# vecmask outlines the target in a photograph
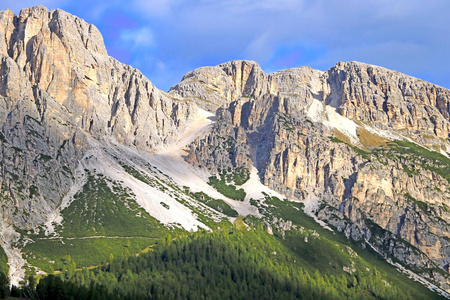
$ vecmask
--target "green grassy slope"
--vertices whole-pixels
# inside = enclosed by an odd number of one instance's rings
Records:
[[[63,219],[62,224],[55,229],[60,238],[48,237],[44,236],[42,229],[39,234],[32,234],[22,233],[35,242],[26,244],[24,250],[25,256],[29,262],[47,272],[62,269],[69,254],[76,261],[79,267],[85,267],[100,264],[107,261],[111,255],[118,257],[132,253],[136,253],[152,245],[161,237],[167,233],[168,229],[161,224],[135,202],[131,191],[123,187],[100,174],[89,174],[87,182],[83,187],[74,197],[74,201],[61,212]]]
[[[152,251],[123,259],[113,259],[111,263],[102,267],[81,272],[72,272],[69,267],[61,276],[63,289],[68,289],[72,296],[83,297],[67,287],[82,286],[89,290],[101,286],[104,290],[97,290],[100,296],[111,298],[150,299],[414,299],[433,299],[438,297],[420,285],[409,280],[393,269],[389,269],[382,261],[373,264],[373,257],[368,260],[352,250],[346,245],[327,238],[316,231],[289,231],[284,239],[276,234],[272,235],[257,228],[252,229],[231,227],[213,232],[201,232],[165,237]],[[41,292],[53,290],[49,280],[43,279],[38,287]],[[304,234],[311,238],[304,243]],[[350,271],[345,271],[342,266],[349,266]]]
[[[0,272],[6,274],[8,274],[9,267],[8,266],[8,259],[6,254],[2,247],[0,247]]]

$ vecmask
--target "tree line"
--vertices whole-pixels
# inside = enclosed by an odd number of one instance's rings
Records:
[[[47,299],[342,299],[407,299],[412,297],[407,291],[402,291],[387,284],[376,270],[372,276],[357,272],[352,275],[342,272],[342,275],[329,275],[307,269],[295,263],[295,255],[278,244],[275,238],[262,231],[241,231],[231,228],[212,232],[201,232],[177,235],[176,239],[168,235],[158,243],[152,251],[125,257],[110,257],[110,263],[94,269],[77,271],[76,264],[71,258],[67,257],[64,270],[59,274],[49,275],[41,279],[37,285],[32,278],[22,288],[11,291],[14,295],[26,298]],[[2,297],[8,296],[7,288]]]

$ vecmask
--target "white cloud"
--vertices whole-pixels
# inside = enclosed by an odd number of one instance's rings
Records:
[[[114,0],[93,2],[88,5],[88,0],[16,0],[0,0],[0,10],[9,6],[17,13],[20,8],[40,4],[53,8],[58,5],[88,20],[104,22],[110,11],[121,10],[129,17],[136,20],[137,30],[122,30],[114,44],[131,52],[131,61],[150,52],[153,60],[162,62],[167,67],[157,67],[156,63],[142,65],[153,72],[158,72],[158,78],[182,77],[180,73],[174,74],[175,65],[178,73],[195,67],[218,64],[233,59],[252,59],[260,63],[263,69],[275,69],[289,66],[279,64],[281,57],[291,57],[289,52],[302,54],[291,60],[293,64],[306,65],[325,70],[341,60],[355,60],[382,65],[412,75],[421,73],[434,74],[442,79],[436,82],[450,88],[450,72],[448,68],[450,61],[450,30],[447,13],[450,9],[450,0],[432,0],[425,2],[421,0],[342,0],[338,1],[320,0],[202,0],[132,0],[126,1]],[[84,13],[82,7],[90,6]]]
[[[138,48],[143,47],[147,48],[155,46],[154,37],[153,33],[150,28],[146,27],[142,27],[138,29],[130,29],[122,30],[120,34],[120,41],[125,43],[126,47],[130,46],[133,48]]]
[[[244,52],[246,57],[248,57],[258,62],[262,61],[266,61],[270,59],[273,54],[273,47],[270,45],[271,41],[270,39],[271,35],[268,31],[254,38],[249,44],[246,48]]]
[[[166,63],[160,60],[159,59],[156,63],[156,68],[157,72],[164,72],[167,70],[167,66]]]
[[[150,17],[154,16],[158,16],[163,17],[170,13],[174,6],[176,6],[182,0],[132,0],[132,5],[136,12],[142,15],[146,15]]]
[[[99,20],[101,17],[107,10],[110,7],[111,3],[105,4],[107,3],[105,3],[100,2],[95,5],[90,6],[89,13],[90,16],[95,20]]]

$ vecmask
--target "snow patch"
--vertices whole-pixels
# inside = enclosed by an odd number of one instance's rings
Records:
[[[166,148],[158,153],[178,153],[195,139],[204,135],[211,130],[212,126],[215,121],[215,116],[214,114],[199,108],[197,114],[192,121],[192,123],[187,130],[183,133],[175,144]]]
[[[397,262],[395,263],[389,258],[385,260],[393,266],[397,268],[398,271],[408,276],[408,278],[412,279],[415,281],[420,283],[433,292],[434,292],[448,299],[450,299],[450,294],[444,290],[433,284],[426,279],[413,272],[412,271],[407,269]],[[366,243],[375,251],[383,257],[386,258],[386,256],[367,240],[366,239]]]
[[[203,192],[213,198],[222,200],[228,204],[242,216],[245,216],[250,214],[259,216],[258,209],[250,204],[248,198],[243,202],[234,200],[224,196],[207,183],[210,174],[204,170],[199,168],[196,168],[184,161],[180,154],[174,153],[176,154],[159,154],[148,156],[146,158],[148,162],[156,167],[165,174],[169,176],[177,185],[189,187],[192,192]]]
[[[212,126],[215,121],[215,115],[199,108],[199,112],[195,120],[190,127],[180,138],[176,145],[165,149],[157,154],[151,155],[141,155],[152,165],[156,167],[162,172],[170,177],[177,185],[189,187],[192,192],[203,192],[213,198],[222,200],[228,204],[242,216],[251,215],[259,216],[258,209],[250,204],[247,198],[242,202],[233,200],[221,194],[207,183],[208,179],[211,175],[204,169],[194,167],[188,163],[183,159],[182,155],[185,154],[183,149],[196,138],[200,138],[212,130]],[[268,188],[261,184],[257,186]]]
[[[257,168],[253,166],[250,172],[250,176],[249,180],[239,187],[246,191],[246,196],[245,201],[250,201],[251,198],[256,199],[260,199],[265,197],[264,193],[265,193],[273,197],[276,197],[280,199],[286,198],[284,196],[266,186],[261,182],[259,177]]]
[[[62,224],[63,218],[61,215],[61,211],[65,208],[69,206],[72,202],[76,193],[81,190],[85,183],[86,183],[87,177],[84,170],[84,166],[82,162],[86,159],[86,155],[79,164],[75,172],[75,180],[73,184],[68,192],[63,198],[59,207],[53,212],[49,214],[47,220],[43,225],[44,229],[44,233],[46,236],[53,235],[59,236],[55,230],[55,226]]]
[[[168,194],[160,190],[145,183],[126,172],[117,162],[113,160],[99,148],[90,150],[92,156],[84,161],[85,167],[90,170],[94,170],[98,173],[100,173],[113,180],[120,181],[122,185],[132,190],[136,197],[136,202],[147,211],[150,215],[154,217],[162,223],[166,225],[179,225],[189,231],[195,231],[199,228],[209,229],[210,228],[197,220],[192,210],[182,204]],[[159,202],[165,202],[170,208],[168,209],[162,206]]]
[[[391,140],[402,140],[403,138],[387,130],[384,130],[372,127],[364,124],[362,127],[368,131],[372,134],[380,136],[380,137],[385,138]]]
[[[387,260],[389,263],[397,268],[397,270],[403,273],[408,276],[408,278],[412,279],[415,281],[420,283],[430,290],[448,299],[450,299],[450,294],[437,286],[433,284],[424,278],[407,269],[400,264],[398,263],[393,263],[392,261],[388,260]]]
[[[308,117],[314,122],[318,122],[330,128],[333,128],[338,130],[342,133],[349,137],[350,140],[353,145],[359,145],[359,138],[357,137],[356,130],[358,126],[355,122],[337,113],[335,108],[331,106],[326,105],[322,102],[316,99],[309,99],[312,103],[306,107],[305,111]]]
[[[320,225],[324,228],[329,230],[332,232],[334,232],[325,222],[319,219],[318,218],[315,214],[319,209],[320,205],[320,199],[312,193],[309,193],[307,197],[305,198],[304,203],[304,213],[311,217]]]
[[[22,257],[21,249],[15,247],[15,243],[19,242],[21,235],[14,230],[13,226],[7,226],[1,230],[0,235],[0,244],[4,250],[8,258],[9,272],[10,284],[12,285],[19,286],[19,282],[25,280],[25,270],[23,267],[27,264],[26,260]]]

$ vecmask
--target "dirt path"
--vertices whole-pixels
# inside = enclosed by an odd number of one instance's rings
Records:
[[[62,237],[46,237],[36,238],[39,240],[57,240],[64,239],[68,240],[85,239],[108,238],[106,239],[116,239],[120,238],[121,239],[127,239],[140,238],[153,240],[158,238],[151,237],[131,236],[87,236],[83,237],[68,237],[70,238]]]

